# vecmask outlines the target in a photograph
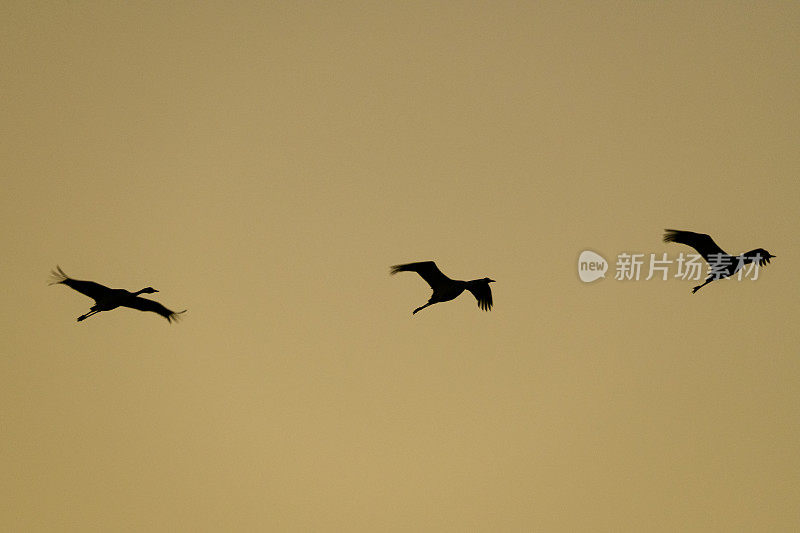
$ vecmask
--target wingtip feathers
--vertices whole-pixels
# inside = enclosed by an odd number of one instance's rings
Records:
[[[68,277],[61,268],[57,265],[55,270],[51,270],[51,276],[50,280],[49,285],[64,283],[68,278]]]
[[[664,229],[665,232],[663,236],[663,242],[676,242],[676,240],[680,232],[679,230],[669,229]]]

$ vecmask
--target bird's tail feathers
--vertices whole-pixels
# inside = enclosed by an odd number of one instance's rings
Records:
[[[56,270],[52,270],[49,285],[63,283],[69,278],[57,264]]]

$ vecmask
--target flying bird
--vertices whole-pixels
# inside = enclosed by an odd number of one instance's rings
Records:
[[[715,280],[731,276],[740,270],[745,265],[756,261],[760,267],[770,263],[770,259],[776,257],[770,254],[766,249],[760,248],[735,256],[728,254],[721,249],[708,234],[704,234],[680,230],[666,229],[663,239],[664,242],[673,242],[685,244],[695,249],[709,265],[711,273],[704,283],[693,288],[692,293],[696,292],[705,285]]]
[[[487,277],[469,281],[453,280],[442,273],[433,261],[426,261],[413,263],[391,266],[391,274],[408,271],[418,273],[430,286],[434,293],[426,304],[415,309],[412,315],[431,305],[452,300],[459,296],[465,290],[470,291],[476,298],[479,308],[485,311],[489,311],[493,304],[490,283],[496,281]]]
[[[126,307],[142,311],[149,311],[157,313],[171,322],[178,319],[180,314],[186,311],[173,312],[158,302],[141,297],[138,295],[160,292],[150,286],[135,292],[131,292],[123,289],[112,289],[95,282],[72,279],[67,276],[58,265],[56,270],[52,271],[52,280],[50,284],[63,284],[95,300],[95,305],[91,307],[89,312],[77,318],[79,322],[99,312],[112,310],[118,307]]]

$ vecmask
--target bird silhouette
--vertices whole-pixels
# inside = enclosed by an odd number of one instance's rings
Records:
[[[123,289],[112,289],[95,282],[72,279],[67,276],[58,265],[56,270],[52,271],[52,280],[50,284],[63,284],[95,300],[95,305],[91,307],[89,312],[77,318],[79,322],[99,312],[112,310],[118,307],[126,307],[142,311],[149,311],[157,313],[171,322],[178,319],[180,314],[186,311],[173,312],[158,302],[140,297],[140,294],[160,292],[150,286],[135,292],[131,292]]]
[[[740,270],[745,265],[755,261],[760,267],[770,263],[770,259],[776,257],[763,248],[755,249],[737,256],[733,256],[723,251],[708,234],[704,234],[680,230],[666,229],[663,239],[664,242],[673,242],[685,244],[695,249],[709,265],[711,273],[704,283],[693,288],[692,293],[696,293],[699,289],[715,280],[731,276]]]
[[[428,302],[424,305],[415,309],[412,315],[431,305],[452,300],[459,296],[465,290],[470,291],[476,298],[479,308],[485,311],[489,311],[493,304],[491,291],[489,283],[496,281],[487,277],[469,281],[453,280],[442,273],[433,261],[426,261],[413,263],[391,266],[391,274],[407,271],[418,273],[432,288],[433,293]]]

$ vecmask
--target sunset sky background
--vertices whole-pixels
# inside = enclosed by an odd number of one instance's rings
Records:
[[[0,529],[7,531],[791,531],[800,530],[800,357],[797,214],[800,200],[800,4],[792,2],[233,2],[9,2],[0,5],[2,46],[0,175],[4,287],[0,371]],[[710,233],[728,253],[763,247],[778,257],[753,281],[718,281],[691,295],[692,280],[615,281],[612,265],[620,252],[677,254],[689,248],[660,242],[665,227]],[[131,290],[153,285],[156,299],[174,310],[189,309],[176,326],[153,314],[122,309],[74,322],[93,302],[68,288],[46,284],[57,263],[71,276]],[[431,259],[454,279],[493,278],[495,308],[484,314],[470,295],[411,314],[431,293],[416,274],[388,275],[391,264]],[[612,262],[608,278],[586,285],[577,278],[577,257],[589,248]]]

